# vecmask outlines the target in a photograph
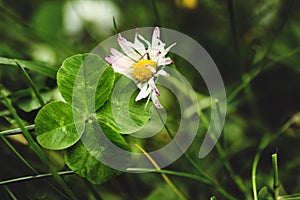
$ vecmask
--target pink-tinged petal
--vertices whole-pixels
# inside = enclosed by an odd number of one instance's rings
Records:
[[[124,54],[113,48],[110,49],[110,50],[113,55],[114,55],[116,59],[119,59],[117,60],[121,63],[129,64],[131,67],[135,62],[133,60],[124,55]]]
[[[140,55],[134,51],[133,47],[134,45],[132,43],[128,41],[119,34],[118,41],[119,44],[124,53],[129,57],[136,61],[138,61],[140,57]]]
[[[119,57],[124,56],[124,54],[113,48],[110,48],[110,52],[115,56]]]
[[[105,58],[106,61],[110,64],[112,64],[115,59],[115,57],[110,55],[107,55]]]
[[[150,94],[151,90],[150,86],[149,88],[148,85],[149,84],[144,84],[141,89],[135,100],[136,102],[141,100],[141,99],[145,98]]]
[[[163,43],[160,39],[160,31],[158,27],[155,27],[152,37],[152,45],[151,47],[152,51],[164,51],[165,43]]]
[[[148,83],[152,89],[154,93],[158,96],[160,96],[160,94],[156,86],[154,81],[154,77],[153,77],[149,79],[148,82]]]
[[[128,70],[133,66],[135,62],[130,59],[122,54],[122,56],[118,56],[108,55],[105,57],[105,60],[109,63],[115,68],[113,69],[118,68],[115,70]]]
[[[159,39],[160,35],[160,31],[158,27],[155,27],[153,32],[152,39],[152,45],[155,44],[159,43],[158,42],[157,40]]]
[[[107,55],[105,58],[105,60],[111,64],[114,71],[116,72],[124,75],[132,80],[134,80],[132,76],[132,67],[134,63],[133,61],[129,59],[125,56],[123,55],[122,57],[118,57],[110,55]]]
[[[154,75],[156,76],[160,76],[158,75],[165,76],[169,76],[169,75],[166,71],[162,70],[160,70]]]
[[[155,107],[159,109],[163,109],[163,107],[160,103],[156,94],[153,92],[151,96],[152,102],[154,103]]]
[[[163,59],[159,59],[158,62],[158,66],[168,65],[173,63],[173,61],[169,58],[161,58]]]
[[[176,43],[174,43],[171,45],[166,49],[160,52],[162,53],[159,55],[159,58],[164,58],[168,52],[169,52],[172,47],[176,45]]]

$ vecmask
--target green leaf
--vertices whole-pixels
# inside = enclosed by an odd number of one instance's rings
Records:
[[[50,67],[44,63],[38,62],[28,61],[24,60],[20,60],[18,59],[17,61],[23,66],[26,68],[37,72],[51,78],[55,78],[56,74],[56,70],[55,69]],[[10,65],[12,66],[16,66],[17,68],[16,60],[16,59],[7,58],[3,57],[0,57],[0,64]]]
[[[86,178],[91,182],[95,184],[100,184],[117,175],[121,173],[101,163],[97,158],[101,157],[104,151],[106,151],[105,147],[98,145],[99,140],[101,140],[101,134],[98,133],[98,122],[90,120],[86,125],[84,136],[83,134],[84,142],[80,141],[73,146],[67,149],[65,156],[66,164],[74,171],[79,175]],[[128,146],[126,142],[121,135],[112,130],[110,127],[103,124],[100,124],[106,135],[112,142],[123,149],[128,150]]]
[[[134,101],[138,93],[136,85],[129,79],[123,76],[116,82],[114,90],[110,98],[102,108],[98,110],[97,115],[98,119],[114,128],[114,129],[123,134],[129,134],[135,132],[139,130],[143,127],[149,122],[151,114],[150,109],[153,103],[149,102],[146,106],[147,101],[146,99],[138,102]]]
[[[59,90],[65,100],[81,110],[87,114],[93,113],[103,105],[107,100],[111,92],[113,86],[114,78],[114,73],[112,68],[104,61],[98,56],[94,54],[79,54],[66,59],[59,70],[57,76],[57,81]]]
[[[88,179],[91,183],[96,184],[100,184],[120,174],[120,172],[110,168],[103,164],[98,160],[92,156],[82,143],[83,142],[78,142],[78,143],[70,148],[67,149],[65,156],[66,163],[71,170],[72,170],[79,175]]]
[[[82,134],[82,131],[77,131],[73,117],[73,112],[77,112],[68,104],[63,102],[53,102],[48,104],[41,109],[37,115],[35,119],[35,133],[37,136],[37,140],[39,144],[45,148],[55,150],[64,149],[71,146],[77,142],[80,138]],[[84,126],[84,118],[82,117],[82,121],[76,121],[77,126]]]
[[[262,187],[258,194],[258,200],[273,200],[272,196],[268,191],[267,187],[265,186],[263,187]]]
[[[26,112],[29,112],[37,109],[41,107],[40,103],[36,97],[32,94],[30,98],[25,100],[20,101],[18,104],[19,107]],[[52,95],[52,91],[50,91],[46,92],[40,93],[41,96],[44,101],[45,102],[49,102],[51,99]]]

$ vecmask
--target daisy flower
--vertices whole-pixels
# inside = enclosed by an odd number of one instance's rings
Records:
[[[151,95],[151,98],[154,104],[157,108],[161,109],[164,107],[159,103],[158,97],[160,94],[155,84],[155,79],[159,76],[169,76],[169,74],[161,68],[174,62],[171,59],[165,56],[171,48],[176,44],[174,43],[165,49],[165,44],[160,39],[160,31],[158,27],[155,27],[152,37],[151,43],[145,39],[136,31],[135,38],[133,43],[128,41],[119,34],[118,37],[118,41],[119,45],[124,53],[122,53],[117,50],[113,48],[109,49],[112,55],[107,55],[105,58],[108,63],[110,63],[114,70],[116,72],[120,73],[124,75],[135,82],[140,91],[134,101],[138,101]]]

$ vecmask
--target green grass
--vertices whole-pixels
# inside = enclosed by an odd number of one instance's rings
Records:
[[[171,199],[177,199],[174,188],[182,198],[193,199],[300,199],[300,191],[299,124],[300,56],[300,25],[300,3],[294,0],[282,1],[275,0],[265,1],[198,1],[196,8],[189,7],[181,0],[153,1],[140,1],[134,0],[129,3],[114,0],[111,1],[120,12],[108,17],[111,25],[107,30],[105,26],[97,29],[97,21],[105,24],[105,17],[93,20],[84,20],[83,10],[77,9],[77,15],[83,20],[81,29],[75,33],[67,33],[65,23],[76,23],[71,21],[63,21],[65,3],[47,1],[12,4],[7,1],[0,1],[0,40],[0,82],[1,86],[0,109],[0,199],[38,199],[42,196],[49,199],[156,199],[164,193]],[[64,163],[64,151],[55,151],[42,148],[35,138],[34,120],[39,110],[50,101],[61,100],[56,83],[56,74],[64,59],[75,54],[90,52],[98,43],[119,32],[138,27],[156,26],[156,25],[182,32],[199,42],[209,53],[219,68],[226,87],[228,111],[222,135],[212,152],[202,159],[198,158],[199,147],[208,128],[211,111],[210,106],[198,113],[201,121],[195,141],[183,155],[168,167],[149,172],[149,169],[133,168],[129,170],[149,173],[124,173],[99,185],[93,184],[71,171]],[[157,149],[166,144],[173,137],[179,122],[180,110],[177,102],[172,95],[163,91],[160,99],[167,104],[168,118],[160,134],[150,139],[139,140],[124,136],[131,146],[136,143],[144,149]],[[205,84],[200,76],[195,73],[189,64],[177,56],[172,55],[177,70],[186,77],[197,93],[199,101],[209,97]],[[25,145],[10,136],[19,137],[24,136],[29,145]],[[24,110],[21,104],[27,104],[30,109]],[[44,98],[45,92],[51,95],[48,99]],[[162,173],[167,175],[168,179],[161,178]],[[31,107],[30,102],[36,103]]]

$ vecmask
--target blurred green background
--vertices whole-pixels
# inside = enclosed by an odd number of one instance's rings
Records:
[[[300,119],[295,117],[300,110],[300,53],[300,0],[255,0],[251,1],[183,0],[159,0],[148,1],[144,0],[80,1],[40,1],[36,0],[22,1],[0,0],[0,57],[30,61],[39,65],[44,65],[55,71],[60,67],[63,60],[75,54],[90,52],[98,43],[115,34],[113,16],[120,32],[138,27],[159,26],[176,30],[189,36],[199,42],[211,56],[221,72],[226,88],[228,100],[228,109],[224,133],[219,142],[226,150],[226,156],[234,171],[241,179],[252,195],[251,172],[252,163],[261,139],[266,134],[272,135],[279,131],[286,121],[292,119],[292,124],[277,138],[264,149],[258,167],[257,182],[258,190],[265,185],[272,191],[272,175],[271,154],[278,151],[280,186],[281,194],[300,193],[300,159],[299,155],[300,135],[299,129]],[[92,185],[75,175],[63,176],[79,199],[113,199],[178,199],[158,174],[124,174],[101,185]],[[39,108],[38,104],[23,75],[16,66],[8,64],[0,58],[0,82],[17,110],[20,117],[28,124],[32,124]],[[244,194],[237,189],[231,176],[224,166],[224,162],[214,149],[206,158],[199,160],[197,156],[201,139],[195,141],[188,152],[202,168],[230,193],[238,199],[245,199]],[[63,198],[41,180],[32,180],[0,186],[0,199],[12,199],[9,190],[18,199],[58,199]],[[5,142],[0,140],[0,181],[32,174],[13,152]],[[219,199],[225,198],[213,187],[183,177],[171,177],[176,184],[189,199],[208,199],[214,195]],[[59,99],[55,77],[28,70],[30,76],[45,100]],[[40,172],[46,172],[35,155],[22,137],[20,135],[9,138],[10,143]],[[199,83],[198,78],[188,66],[176,64],[179,71],[185,75],[199,93],[206,95],[205,85]],[[16,124],[5,106],[0,103],[0,131],[16,128]],[[59,170],[65,170],[63,152],[44,151]],[[193,173],[194,169],[182,158],[171,165],[168,169]],[[165,138],[156,138],[150,145],[160,144]],[[200,126],[199,139],[205,132],[204,127]]]

